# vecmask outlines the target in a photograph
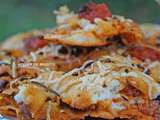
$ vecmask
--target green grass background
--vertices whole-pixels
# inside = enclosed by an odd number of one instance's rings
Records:
[[[34,29],[39,28],[53,27],[55,24],[55,18],[52,13],[53,10],[58,8],[61,5],[67,5],[71,8],[75,10],[76,10],[82,5],[92,0],[0,0],[0,41],[2,41],[9,36],[10,36],[17,33]],[[114,14],[117,14],[125,16],[133,19],[140,23],[144,23],[149,22],[154,23],[160,19],[160,6],[154,1],[156,0],[93,0],[91,1],[100,2],[107,2],[111,10]]]

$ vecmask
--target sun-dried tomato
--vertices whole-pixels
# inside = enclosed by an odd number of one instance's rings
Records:
[[[159,120],[160,118],[160,102],[155,100],[151,101],[150,100],[149,104],[143,103],[145,104],[138,104],[138,110],[143,113],[147,115],[153,116],[156,120]]]
[[[142,93],[134,87],[130,85],[129,85],[123,89],[122,92],[123,93],[124,93],[128,96],[133,97],[140,96]]]
[[[94,22],[94,19],[97,18],[105,19],[112,16],[112,14],[107,5],[103,3],[99,4],[94,3],[90,3],[85,5],[79,10],[79,14],[80,18],[82,18],[90,20],[92,22]]]
[[[39,49],[37,48],[41,48],[48,44],[47,41],[44,40],[40,37],[32,37],[34,38],[30,38],[25,41],[25,48],[29,50],[29,51],[32,50],[33,51]]]
[[[130,50],[128,50],[130,55],[133,57],[134,57],[140,60],[144,60],[149,59],[153,61],[159,60],[158,61],[160,60],[160,51],[157,50],[153,48],[146,46],[136,46],[134,47],[128,49]]]

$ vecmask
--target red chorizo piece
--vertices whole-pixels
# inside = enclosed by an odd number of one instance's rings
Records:
[[[143,94],[141,92],[132,86],[130,85],[129,85],[123,89],[122,92],[123,93],[130,97],[134,97],[141,96]]]
[[[20,68],[17,72],[19,77],[21,76],[30,77],[28,78],[33,78],[37,77],[38,73],[39,72],[33,69],[25,68]]]
[[[109,7],[105,4],[104,3],[100,4],[92,3],[90,3],[85,5],[80,9],[79,13],[79,17],[82,18],[87,19],[92,22],[94,22],[94,19],[97,18],[106,19],[107,17],[111,17],[112,15],[112,14],[108,8]]]
[[[44,40],[40,37],[32,37],[34,38],[30,38],[26,40],[25,41],[25,48],[30,51],[34,51],[38,49],[39,48],[41,48],[48,44],[48,42]]]
[[[153,61],[160,61],[160,51],[154,48],[148,46],[142,45],[138,45],[140,46],[135,46],[130,48],[127,50],[131,56],[136,58],[140,60],[144,60],[149,59]]]
[[[145,104],[138,104],[138,110],[143,113],[147,115],[152,116],[156,119],[154,120],[159,120],[160,118],[160,102],[155,100],[151,101],[150,100],[149,104],[143,103]]]

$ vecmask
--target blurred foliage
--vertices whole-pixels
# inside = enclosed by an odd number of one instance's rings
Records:
[[[55,24],[55,19],[52,13],[52,11],[62,5],[67,5],[74,10],[75,10],[84,4],[92,0],[88,0],[0,0],[0,40],[2,40],[9,36],[17,33],[18,32],[28,31],[28,30],[40,28],[53,27]],[[140,23],[149,22],[156,22],[160,16],[160,6],[153,0],[93,0],[92,1],[96,2],[106,2],[109,6],[111,10],[114,14],[117,14],[125,16],[133,19]]]

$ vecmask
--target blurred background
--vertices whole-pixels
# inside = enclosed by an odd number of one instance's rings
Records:
[[[4,0],[0,0],[0,41],[2,41],[6,38],[17,33],[22,32],[28,31],[34,29],[38,29],[42,28],[53,27],[55,24],[55,18],[53,14],[52,15],[52,11],[62,5],[67,5],[74,10],[77,10],[78,8],[86,3],[91,1],[92,0]],[[103,2],[107,3],[112,12],[112,13],[122,15],[131,18],[140,23],[160,23],[160,5],[156,4],[156,0],[93,0],[92,1],[96,2],[100,2],[99,3]]]

